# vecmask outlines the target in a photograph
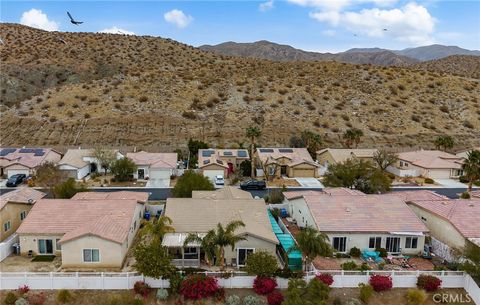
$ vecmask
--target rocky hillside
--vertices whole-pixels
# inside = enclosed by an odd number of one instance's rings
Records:
[[[408,68],[349,64],[334,62],[282,62],[215,55],[171,40],[153,37],[129,36],[108,34],[47,32],[18,25],[0,24],[0,34],[4,42],[0,47],[1,71],[1,146],[16,145],[37,145],[58,147],[102,145],[154,150],[166,150],[184,146],[189,138],[201,139],[215,145],[239,145],[248,141],[244,136],[246,126],[259,125],[263,132],[260,143],[264,145],[287,145],[291,136],[307,129],[321,134],[327,145],[339,145],[339,137],[349,127],[361,128],[366,133],[362,146],[374,145],[397,146],[431,146],[432,137],[437,134],[452,134],[460,146],[480,143],[480,86],[478,80]]]
[[[457,55],[453,55],[448,57],[436,60],[428,61],[420,63],[415,66],[416,68],[445,73],[461,76],[469,77],[473,78],[480,79],[480,56]]]

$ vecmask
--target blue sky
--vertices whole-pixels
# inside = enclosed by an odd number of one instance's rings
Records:
[[[0,21],[5,22],[15,22],[49,30],[95,32],[105,30],[112,32],[132,33],[170,38],[192,45],[215,44],[227,41],[248,42],[266,40],[290,45],[307,50],[325,52],[336,52],[355,47],[378,47],[394,49],[400,49],[435,43],[454,45],[470,49],[480,49],[480,1],[440,1],[436,0],[420,1],[383,0],[299,0],[231,1],[149,1],[145,2],[115,1],[9,1],[1,0],[0,5]],[[67,9],[77,19],[85,22],[78,27],[71,24],[66,14]]]

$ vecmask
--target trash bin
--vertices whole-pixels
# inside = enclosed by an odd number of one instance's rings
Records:
[[[145,220],[149,221],[150,219],[150,212],[145,212],[144,216]]]
[[[19,255],[20,253],[20,245],[19,243],[15,243],[12,245],[14,254]]]

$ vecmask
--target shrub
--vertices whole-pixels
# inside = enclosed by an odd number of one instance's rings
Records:
[[[21,285],[23,286],[19,286],[18,291],[21,295],[24,295],[30,291],[30,289],[28,285]]]
[[[240,305],[240,297],[237,295],[229,295],[231,296],[227,297],[226,301],[226,305]]]
[[[20,298],[16,300],[14,304],[17,305],[29,305],[26,299],[22,298]]]
[[[433,184],[434,182],[434,180],[430,178],[425,178],[424,181],[424,183],[429,184]]]
[[[42,292],[38,293],[36,293],[30,294],[27,298],[28,304],[31,305],[44,305],[46,298],[45,294]]]
[[[135,294],[142,296],[143,298],[147,298],[150,292],[150,286],[146,283],[142,281],[136,281],[134,285],[134,290]]]
[[[384,248],[376,248],[376,251],[379,252],[379,256],[383,258],[386,258],[388,255],[388,253],[386,249]]]
[[[460,195],[460,199],[470,199],[471,197],[469,193],[468,192],[464,192]]]
[[[376,292],[385,291],[391,289],[393,285],[392,280],[390,276],[378,275],[372,275],[370,278],[369,282],[370,284]]]
[[[342,264],[341,265],[342,269],[345,270],[353,270],[357,269],[358,266],[357,265],[354,261],[348,261]]]
[[[224,301],[226,296],[225,295],[225,289],[222,287],[221,287],[215,292],[214,296],[215,300],[219,302],[223,302]]]
[[[434,276],[430,275],[419,275],[417,279],[417,286],[418,288],[426,290],[428,292],[436,291],[441,285],[442,281],[438,278]]]
[[[166,289],[158,289],[156,295],[156,299],[162,301],[167,300],[169,295],[168,290]]]
[[[277,287],[277,283],[275,279],[273,278],[265,277],[261,277],[257,276],[254,281],[253,286],[253,288],[256,293],[261,295],[265,295],[270,293]]]
[[[256,296],[252,295],[248,295],[244,298],[243,303],[245,305],[259,305],[260,303],[260,301]]]
[[[332,275],[327,273],[323,273],[315,276],[316,279],[322,282],[328,286],[331,286],[333,284],[334,280]]]
[[[367,303],[373,294],[374,291],[372,286],[368,284],[361,283],[360,285],[359,283],[360,293],[359,297],[362,302]]]
[[[65,289],[62,289],[58,291],[57,296],[57,301],[62,304],[68,303],[71,299],[72,301],[72,296],[69,290]]]
[[[196,275],[191,275],[184,279],[181,285],[180,289],[180,293],[185,299],[189,299],[196,300],[207,298],[215,295],[219,287],[216,279],[212,277],[206,276],[202,274],[194,274]]]
[[[407,305],[420,305],[424,304],[427,298],[427,296],[424,290],[418,289],[409,289],[407,292]]]
[[[283,202],[284,198],[284,196],[281,190],[279,189],[272,189],[274,190],[270,190],[269,194],[264,197],[266,198],[264,198],[267,203],[274,204],[278,204]]]
[[[340,298],[338,297],[336,297],[333,301],[333,305],[342,305],[342,302]]]
[[[372,270],[371,269],[371,268],[367,263],[363,262],[358,269],[362,271]]]
[[[251,254],[247,257],[245,269],[247,273],[261,277],[270,277],[274,275],[278,267],[277,259],[271,254],[265,251],[258,251]]]
[[[17,299],[16,295],[12,292],[11,291],[7,293],[4,300],[4,304],[7,305],[14,305],[17,300]]]
[[[268,305],[281,305],[284,300],[284,298],[283,294],[278,291],[274,291],[267,296]]]
[[[169,278],[170,285],[169,290],[170,293],[172,294],[176,294],[179,292],[183,279],[181,275],[179,273],[175,272]]]
[[[360,249],[359,249],[355,247],[353,247],[352,249],[351,247],[350,253],[349,251],[350,256],[355,257],[360,257],[361,253]]]

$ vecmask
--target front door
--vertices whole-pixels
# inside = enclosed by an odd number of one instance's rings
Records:
[[[387,251],[392,253],[396,253],[400,252],[400,237],[387,237],[386,240],[386,249]]]
[[[281,174],[282,176],[286,176],[287,174],[287,166],[283,165],[282,167],[281,165]]]
[[[145,170],[143,169],[138,169],[138,178],[139,180],[143,180],[145,177]]]
[[[38,242],[38,249],[39,254],[53,254],[53,241],[50,239],[39,239]]]
[[[241,248],[239,249],[238,250],[238,255],[237,264],[240,266],[244,266],[246,262],[246,260],[249,254],[251,254],[255,251],[254,250],[253,248]]]

